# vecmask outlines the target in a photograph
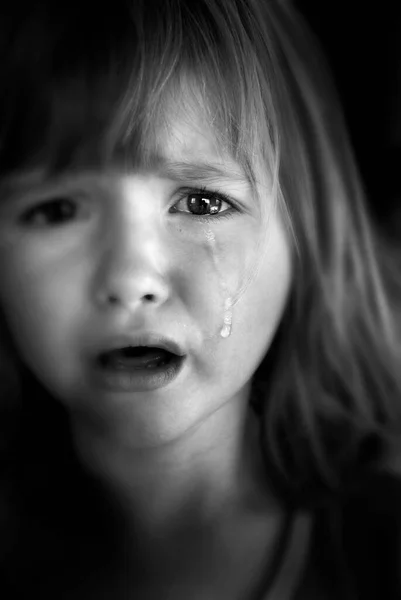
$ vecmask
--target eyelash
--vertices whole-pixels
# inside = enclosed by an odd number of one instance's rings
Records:
[[[212,190],[205,187],[201,188],[193,189],[186,189],[181,192],[181,196],[177,203],[189,196],[194,195],[206,196],[217,199],[226,203],[230,206],[230,209],[226,210],[221,213],[220,212],[213,215],[195,215],[191,213],[184,213],[199,221],[208,222],[215,221],[218,219],[232,218],[236,212],[240,212],[232,198],[226,194],[218,190]]]
[[[192,195],[196,195],[205,196],[219,200],[228,204],[230,208],[222,212],[216,213],[213,215],[196,215],[189,212],[175,210],[173,213],[184,214],[189,215],[193,219],[200,220],[204,222],[210,222],[233,217],[235,213],[240,211],[232,198],[226,194],[216,189],[212,190],[205,187],[200,188],[188,188],[181,191],[180,197],[174,205],[175,206],[185,199]],[[64,200],[74,202],[68,197],[59,196],[32,207],[25,212],[21,220],[24,225],[28,225],[32,222],[32,217],[38,214],[43,214],[43,209]],[[55,224],[53,227],[62,226],[65,222]]]

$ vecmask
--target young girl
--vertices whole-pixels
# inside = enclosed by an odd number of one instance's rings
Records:
[[[262,0],[118,0],[111,3],[35,2],[23,10],[15,3],[1,14],[0,170],[1,442],[1,590],[4,598],[79,599],[309,600],[399,597],[400,481],[381,466],[396,445],[401,426],[399,292],[395,260],[368,212],[333,86],[317,45],[299,15],[284,3]]]

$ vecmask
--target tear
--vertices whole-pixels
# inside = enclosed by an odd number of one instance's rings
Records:
[[[223,325],[220,331],[220,336],[227,339],[230,335],[232,330],[232,308],[233,304],[231,296],[227,295],[228,291],[226,282],[219,270],[216,255],[215,234],[209,229],[204,231],[208,246],[210,250],[214,267],[218,275],[218,279],[222,291],[222,295],[225,296],[224,309]]]

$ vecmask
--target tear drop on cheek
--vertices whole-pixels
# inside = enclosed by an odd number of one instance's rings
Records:
[[[230,336],[231,332],[231,325],[224,324],[223,328],[221,329],[220,334],[222,338],[226,338]]]
[[[231,311],[232,304],[232,300],[231,298],[227,298],[225,304],[225,308],[224,323],[223,327],[220,332],[221,337],[226,338],[231,334],[232,320],[232,309]]]
[[[210,230],[205,230],[204,232],[207,242],[207,246],[210,250],[212,258],[213,265],[217,274],[223,296],[227,294],[227,286],[225,280],[219,271],[216,257],[215,234]],[[220,335],[222,338],[226,338],[230,336],[232,327],[232,309],[233,303],[231,297],[225,298],[223,326],[220,331]]]

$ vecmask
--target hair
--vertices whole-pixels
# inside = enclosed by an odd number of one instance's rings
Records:
[[[186,103],[189,118],[193,101],[212,123],[221,146],[229,150],[255,183],[258,178],[257,163],[260,157],[267,172],[274,176],[276,201],[293,240],[294,278],[285,313],[270,348],[254,376],[251,404],[261,419],[266,463],[282,493],[300,499],[324,491],[336,491],[372,460],[380,456],[379,448],[396,440],[401,426],[400,323],[400,270],[396,255],[368,207],[335,88],[317,40],[294,8],[278,1],[246,0],[140,0],[132,2],[95,3],[83,14],[82,3],[31,3],[22,16],[2,15],[0,36],[1,70],[0,113],[0,180],[24,168],[46,167],[51,173],[84,165],[101,167],[116,160],[128,167],[145,163],[157,141],[157,130],[165,121],[167,107],[175,97]],[[11,477],[10,455],[26,459],[20,449],[22,430],[31,451],[42,442],[41,466],[51,460],[46,451],[49,438],[59,448],[59,431],[68,431],[68,416],[22,368],[4,322],[1,353],[3,422],[8,434],[8,455],[2,470]],[[68,460],[52,450],[51,477]],[[37,488],[40,476],[29,471],[30,490]]]

